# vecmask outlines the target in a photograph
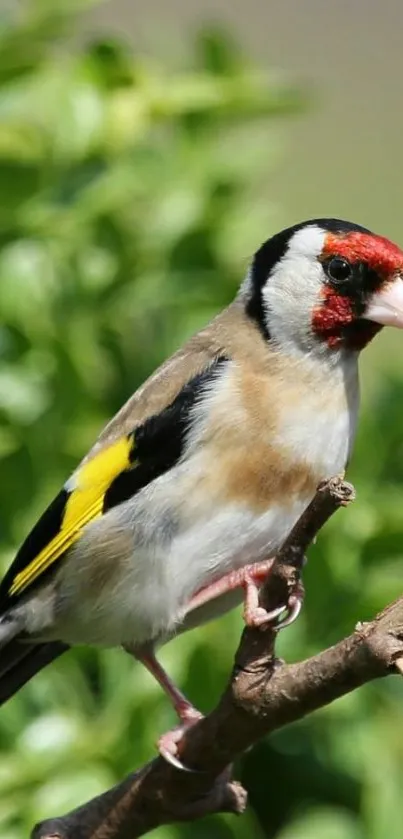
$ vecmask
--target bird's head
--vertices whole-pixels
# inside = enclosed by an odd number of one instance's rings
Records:
[[[360,351],[385,324],[403,328],[403,251],[389,240],[351,223],[332,219],[319,219],[305,222],[283,231],[265,242],[255,254],[247,280],[243,287],[247,312],[258,324],[263,333],[276,345],[302,352],[325,351],[333,354],[342,350]]]

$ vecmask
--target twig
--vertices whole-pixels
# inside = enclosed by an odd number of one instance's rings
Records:
[[[276,633],[271,629],[245,629],[236,656],[232,677],[217,707],[204,719],[187,732],[181,743],[180,756],[185,765],[199,770],[191,774],[178,772],[159,758],[128,777],[114,788],[63,817],[46,821],[34,829],[31,839],[134,839],[147,833],[159,825],[177,821],[186,821],[219,811],[241,813],[246,805],[246,794],[240,785],[230,779],[229,767],[233,760],[260,738],[349,692],[368,681],[403,669],[403,597],[387,608],[370,623],[358,625],[354,633],[333,647],[303,662],[288,665],[275,659],[274,650]],[[273,608],[284,600],[284,595],[298,578],[304,554],[312,539],[334,511],[354,498],[353,488],[337,478],[320,487],[314,499],[295,527],[278,554],[274,570],[261,596],[266,608]]]

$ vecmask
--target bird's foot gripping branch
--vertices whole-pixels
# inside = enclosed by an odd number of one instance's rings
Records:
[[[232,761],[260,738],[349,692],[369,681],[389,674],[403,672],[403,596],[368,623],[358,624],[354,632],[334,646],[307,660],[289,665],[275,658],[276,631],[273,627],[245,628],[236,656],[232,675],[217,707],[187,732],[180,745],[180,757],[184,764],[197,770],[193,773],[181,773],[159,758],[129,776],[117,786],[63,817],[51,819],[33,828],[32,839],[136,839],[162,824],[191,820],[217,812],[242,813],[246,805],[246,791],[230,777]],[[319,530],[336,510],[353,500],[354,488],[338,477],[320,486],[313,500],[278,553],[273,570],[262,592],[261,605],[270,611],[285,602],[287,594],[298,582],[305,552]]]

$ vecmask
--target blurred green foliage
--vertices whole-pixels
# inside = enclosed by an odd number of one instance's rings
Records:
[[[303,104],[300,93],[251,67],[228,38],[209,30],[199,34],[188,67],[176,72],[131,52],[129,45],[105,38],[73,48],[69,40],[77,25],[76,12],[91,4],[79,0],[35,0],[21,5],[17,17],[3,21],[0,30],[0,560],[6,566],[24,535],[96,436],[104,422],[157,365],[233,296],[249,255],[276,227],[276,212],[262,189],[277,158],[280,117],[296,112]],[[154,831],[156,839],[214,838],[345,839],[400,839],[403,808],[400,791],[403,784],[402,685],[392,678],[346,698],[260,744],[244,758],[238,770],[250,791],[250,811],[241,819],[218,818],[188,826],[172,826]],[[23,839],[35,821],[63,812],[106,788],[151,755],[157,734],[174,723],[170,707],[147,673],[121,652],[77,650],[43,672],[0,711],[0,834],[3,839]],[[370,357],[372,370],[365,375],[368,395],[351,476],[359,488],[359,502],[330,522],[312,552],[306,573],[307,605],[297,625],[281,635],[281,653],[289,659],[303,657],[336,640],[400,592],[401,572],[403,459],[401,426],[403,387],[393,343],[383,343]],[[224,685],[242,624],[238,612],[170,644],[161,654],[166,666],[201,710],[211,708]]]

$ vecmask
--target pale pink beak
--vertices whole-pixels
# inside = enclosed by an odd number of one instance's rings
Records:
[[[403,328],[403,278],[399,275],[378,292],[374,294],[362,318],[364,318],[385,326],[394,326],[399,328]]]

